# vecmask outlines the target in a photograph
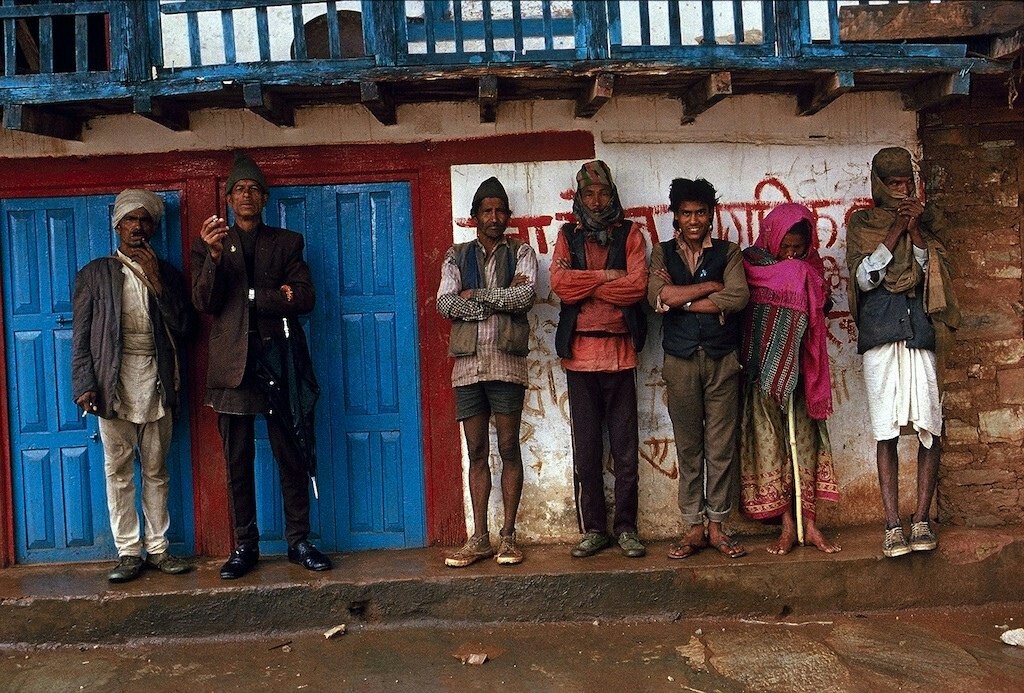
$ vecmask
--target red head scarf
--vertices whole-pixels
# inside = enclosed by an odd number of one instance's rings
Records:
[[[758,378],[760,389],[782,405],[795,388],[798,376],[802,374],[808,414],[815,419],[826,419],[832,412],[831,388],[827,346],[827,329],[823,308],[828,297],[823,264],[818,252],[818,239],[815,231],[816,219],[811,211],[801,204],[787,203],[778,206],[764,218],[759,235],[752,247],[744,251],[744,265],[750,290],[743,354],[750,377]],[[806,220],[811,228],[806,255],[800,259],[778,260],[778,254],[783,238],[797,223]]]

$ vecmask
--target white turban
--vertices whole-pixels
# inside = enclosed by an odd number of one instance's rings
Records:
[[[133,210],[140,208],[145,208],[153,218],[154,224],[159,224],[164,212],[164,204],[162,199],[151,191],[135,189],[128,189],[121,192],[115,199],[112,216],[112,223],[115,228],[122,219]]]

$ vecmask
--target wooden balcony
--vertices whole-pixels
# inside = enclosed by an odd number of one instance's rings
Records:
[[[954,33],[905,41],[889,32],[886,43],[862,40],[875,29],[864,13],[923,11],[912,4],[867,5],[866,0],[479,0],[88,0],[60,1],[0,0],[0,35],[2,39],[0,98],[5,128],[71,139],[80,138],[84,121],[97,115],[135,112],[175,130],[188,129],[190,111],[205,108],[246,108],[281,126],[292,125],[297,107],[318,104],[362,104],[383,124],[397,123],[397,105],[440,101],[478,101],[481,121],[494,121],[499,100],[574,99],[576,117],[589,118],[613,95],[655,95],[681,99],[685,124],[724,97],[750,93],[793,94],[797,113],[814,114],[844,93],[857,90],[899,90],[908,109],[918,110],[968,94],[972,80],[1004,80],[1021,39],[999,26],[990,35],[950,40]],[[944,0],[949,11],[971,3]]]

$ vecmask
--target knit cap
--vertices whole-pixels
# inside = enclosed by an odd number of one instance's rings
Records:
[[[248,156],[242,152],[236,152],[234,162],[226,183],[225,190],[229,194],[237,183],[242,180],[254,180],[266,193],[267,189],[266,181],[263,174],[258,165]]]
[[[509,206],[509,202],[507,194],[502,184],[497,178],[492,176],[481,183],[474,195],[472,203],[471,214],[475,214],[481,201],[486,198],[490,197],[502,199],[507,210]]]

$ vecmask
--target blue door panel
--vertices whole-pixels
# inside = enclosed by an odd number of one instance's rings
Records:
[[[46,418],[44,389],[45,367],[43,362],[42,335],[39,331],[26,331],[15,334],[14,345],[14,358],[18,381],[26,384],[18,390],[18,407],[17,415],[18,429],[23,434],[44,432],[46,428]]]
[[[57,390],[53,404],[56,410],[57,422],[57,430],[62,432],[71,431],[84,431],[88,425],[87,417],[81,417],[81,410],[74,402],[70,396],[70,391],[63,393]],[[71,365],[72,337],[70,329],[53,333],[56,377],[56,383],[71,383]]]
[[[95,543],[92,511],[93,505],[89,458],[87,448],[68,448],[61,451],[61,466],[63,485],[63,496],[66,503],[74,510],[65,513],[66,544],[70,547],[88,547]]]
[[[321,499],[314,509],[314,523],[319,519],[321,544],[332,551],[423,546],[425,533],[415,291],[412,250],[409,185],[402,183],[280,188],[272,191],[266,221],[304,233],[308,259],[317,293],[317,302],[307,326],[313,359],[322,393],[317,410],[318,479]]]
[[[82,417],[72,400],[70,360],[73,288],[76,271],[94,258],[111,254],[118,241],[109,221],[114,197],[108,196],[10,200],[0,200],[0,260],[3,266],[5,331],[7,348],[8,401],[12,404],[10,430],[15,526],[15,556],[18,563],[105,559],[117,556],[108,524],[102,450],[95,416]],[[193,551],[192,485],[188,417],[179,415],[169,456],[171,526],[168,535],[173,551],[187,554]],[[167,213],[152,243],[160,255],[172,263],[181,266],[180,211],[177,193],[163,193]]]
[[[400,482],[402,478],[401,459],[402,461],[401,436],[398,431],[383,431],[380,436],[382,478],[384,487],[382,516],[384,521],[384,531],[391,532],[401,532],[404,528],[404,517],[403,488]]]
[[[34,502],[22,506],[25,515],[23,528],[25,541],[28,547],[34,549],[52,549],[56,544],[56,528],[54,520],[54,500],[52,490],[52,479],[50,454],[48,450],[25,450],[20,455],[20,464],[16,465],[16,470],[21,472],[26,492],[31,494]]]
[[[32,211],[20,211],[7,214],[7,225],[8,271],[11,277],[10,290],[7,295],[11,305],[10,315],[20,315],[39,313],[39,298],[40,294],[38,273],[28,271],[30,267],[36,267],[38,262],[37,239],[35,225],[36,213]]]
[[[377,369],[377,409],[381,414],[399,413],[399,394],[398,369],[400,356],[398,352],[396,317],[394,313],[374,315],[376,343]]]

